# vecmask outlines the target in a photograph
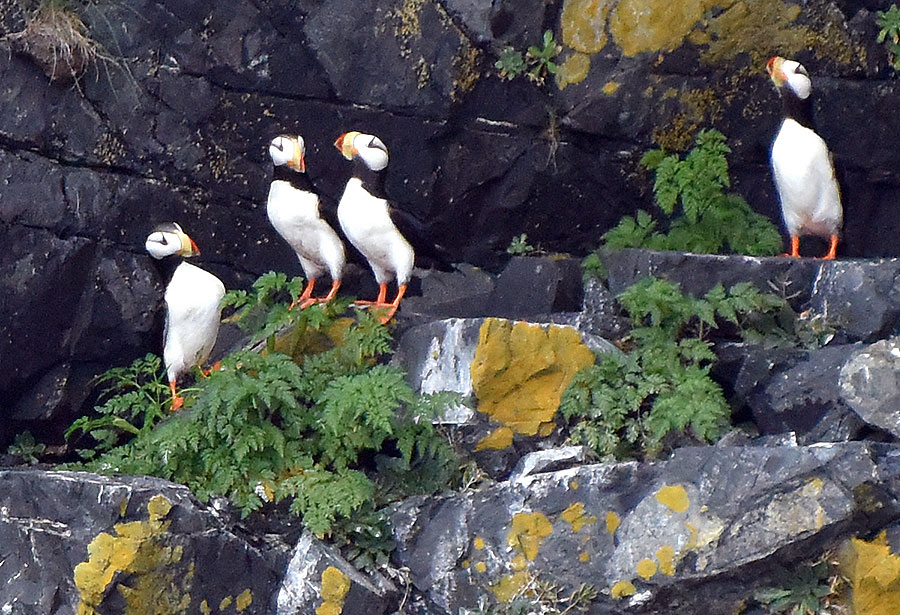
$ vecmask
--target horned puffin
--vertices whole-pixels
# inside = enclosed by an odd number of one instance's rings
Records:
[[[379,287],[378,295],[375,301],[358,303],[388,310],[381,320],[385,324],[394,316],[405,293],[414,268],[415,254],[414,249],[398,228],[399,214],[391,205],[385,196],[383,172],[388,165],[389,155],[386,145],[376,136],[353,131],[342,134],[335,142],[335,146],[346,159],[354,163],[352,176],[348,181],[337,208],[337,214],[342,231],[353,245],[360,251],[369,263]],[[387,286],[392,279],[396,279],[398,286],[397,294],[393,302],[387,302]]]
[[[318,302],[328,302],[335,297],[340,286],[345,262],[344,244],[327,221],[320,216],[320,201],[306,173],[304,139],[300,136],[279,135],[270,142],[268,151],[274,165],[274,177],[269,190],[267,204],[267,216],[273,227],[295,252],[307,279],[307,284],[301,295],[291,304],[292,308],[299,303],[301,309]],[[332,280],[332,286],[324,298],[313,298],[312,293],[316,282],[327,270]]]
[[[825,142],[813,129],[811,103],[811,81],[806,70],[799,62],[775,56],[767,61],[766,68],[782,99],[784,108],[784,118],[772,144],[771,161],[775,183],[781,204],[783,217],[791,242],[791,250],[786,256],[799,257],[799,239],[801,235],[812,235],[827,238],[831,245],[824,259],[831,260],[835,258],[843,216],[840,194],[831,155]]]
[[[176,223],[166,223],[155,228],[146,239],[145,248],[153,258],[165,284],[166,321],[165,325],[163,358],[172,395],[172,411],[179,409],[183,404],[183,398],[177,394],[176,387],[177,380],[195,365],[200,365],[209,357],[217,338],[220,321],[220,303],[225,293],[225,286],[216,276],[182,260],[200,254],[197,245]]]

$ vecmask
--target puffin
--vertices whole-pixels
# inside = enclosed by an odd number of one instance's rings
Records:
[[[835,258],[843,217],[841,198],[831,154],[824,140],[814,130],[812,122],[811,95],[811,82],[808,72],[799,62],[776,56],[767,61],[766,68],[783,101],[784,117],[772,143],[771,162],[775,184],[781,204],[783,218],[791,241],[791,251],[783,256],[799,257],[799,238],[804,235],[820,236],[830,241],[829,249],[823,259],[831,260]]]
[[[319,196],[315,193],[306,171],[305,156],[305,143],[301,136],[278,135],[269,143],[268,153],[274,165],[274,176],[269,190],[267,202],[267,216],[272,226],[296,253],[308,282],[302,293],[291,305],[291,309],[299,304],[302,309],[316,303],[332,301],[340,287],[346,258],[344,244],[328,222],[321,216]],[[327,271],[333,281],[327,296],[316,298],[312,296],[316,282]]]
[[[337,208],[337,214],[342,231],[352,245],[358,249],[369,263],[379,287],[379,291],[375,301],[360,301],[356,304],[388,309],[381,319],[384,325],[393,318],[406,291],[413,271],[415,256],[414,248],[398,228],[398,224],[404,226],[403,216],[388,200],[384,190],[384,173],[389,161],[388,149],[381,139],[374,135],[353,131],[339,135],[334,145],[346,159],[353,162],[353,174],[347,183]],[[393,301],[387,302],[388,283],[395,279],[398,286],[397,293]]]
[[[196,365],[201,365],[209,356],[217,339],[220,322],[220,303],[225,293],[225,285],[214,275],[183,260],[199,254],[198,246],[175,222],[158,225],[146,239],[145,248],[152,257],[165,285],[165,295],[166,313],[163,356],[172,397],[171,410],[175,411],[182,407],[184,400],[176,391],[177,380]]]

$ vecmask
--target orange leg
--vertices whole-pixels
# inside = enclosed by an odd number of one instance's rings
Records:
[[[289,307],[289,309],[293,309],[297,305],[303,303],[311,297],[316,282],[316,278],[310,278],[303,292],[297,299],[293,301]]]
[[[385,303],[383,300],[372,305],[373,307],[380,308],[388,308],[388,312],[381,317],[381,324],[387,324],[394,316],[399,307],[400,302],[405,294],[407,288],[407,284],[403,284],[398,287],[398,292],[393,302],[389,303]]]
[[[838,238],[837,234],[832,234],[830,237],[830,245],[828,253],[823,257],[823,260],[834,260],[836,256],[836,251],[838,243]]]
[[[179,396],[176,391],[176,380],[170,380],[169,384],[172,396],[171,408],[170,411],[175,412],[183,406],[184,401],[183,397]]]
[[[311,297],[304,301],[300,309],[304,309],[316,303],[327,303],[334,299],[341,285],[341,280],[334,280],[328,293],[325,297],[319,298],[315,298]]]
[[[354,302],[354,305],[366,305],[379,306],[384,307],[390,304],[386,304],[387,288],[387,283],[380,283],[379,286],[379,292],[377,297],[374,302],[370,301],[362,301],[362,300]]]
[[[791,251],[788,253],[784,253],[779,256],[800,257],[799,250],[799,236],[791,236]]]
[[[203,376],[208,377],[214,371],[218,371],[222,369],[220,361],[217,361],[207,370],[200,369]]]

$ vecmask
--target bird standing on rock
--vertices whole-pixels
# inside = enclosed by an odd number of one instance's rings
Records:
[[[414,268],[415,254],[412,246],[397,227],[397,213],[388,201],[384,192],[383,172],[387,166],[389,159],[387,147],[378,137],[358,132],[350,132],[340,135],[334,145],[346,159],[354,162],[353,175],[348,181],[338,206],[337,213],[341,228],[348,239],[366,258],[379,285],[379,292],[376,301],[358,303],[388,310],[381,321],[386,324],[394,316],[405,293]],[[387,302],[387,285],[393,279],[397,279],[398,289],[396,297],[392,302]]]
[[[843,215],[840,195],[831,155],[824,141],[813,129],[811,106],[811,81],[805,68],[796,61],[773,56],[766,64],[767,72],[778,90],[784,104],[784,118],[772,145],[771,157],[774,179],[781,203],[783,217],[791,240],[791,250],[786,256],[799,257],[799,239],[801,235],[812,235],[826,238],[831,242],[828,252],[823,258],[829,260],[835,259]]]
[[[166,368],[172,397],[171,410],[176,410],[183,406],[183,398],[176,393],[177,380],[195,365],[201,365],[209,356],[217,339],[220,321],[220,303],[225,293],[224,285],[216,276],[182,260],[199,254],[198,245],[175,223],[168,223],[159,226],[146,238],[145,249],[152,256],[165,284],[166,322],[165,326],[163,358]]]
[[[280,135],[274,138],[269,145],[269,154],[274,164],[274,177],[270,187],[267,203],[267,216],[273,227],[295,252],[307,279],[307,284],[301,295],[291,304],[292,309],[298,303],[302,309],[315,303],[332,301],[341,285],[342,274],[345,263],[345,251],[343,243],[330,225],[320,215],[320,200],[306,174],[304,139],[299,136]],[[332,285],[327,295],[322,298],[311,297],[318,278],[327,271],[332,279]]]

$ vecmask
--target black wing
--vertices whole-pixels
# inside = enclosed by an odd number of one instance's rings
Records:
[[[409,212],[403,210],[389,203],[388,208],[391,220],[400,232],[414,248],[417,264],[426,268],[434,268],[444,271],[454,271],[453,260],[448,250],[430,239],[427,227],[421,220]]]

